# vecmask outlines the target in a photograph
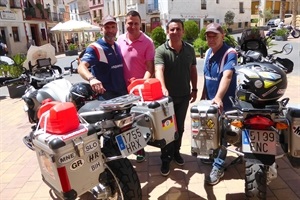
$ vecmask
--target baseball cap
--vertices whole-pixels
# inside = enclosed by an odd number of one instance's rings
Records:
[[[219,33],[223,34],[224,32],[224,31],[220,24],[216,23],[211,23],[209,24],[208,24],[206,28],[206,32],[205,33],[211,32],[215,33]]]
[[[112,16],[110,15],[108,15],[104,17],[101,22],[101,26],[102,24],[103,26],[108,23],[116,23],[116,19]]]

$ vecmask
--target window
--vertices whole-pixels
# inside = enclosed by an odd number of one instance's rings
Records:
[[[20,41],[19,36],[19,34],[18,27],[12,27],[12,31],[14,42],[19,42]]]
[[[201,0],[201,8],[202,10],[206,10],[206,6],[207,4],[206,0]]]
[[[242,22],[239,22],[238,24],[238,28],[242,28]]]
[[[46,29],[43,28],[42,30],[41,28],[42,38],[45,42],[47,40],[46,33]]]
[[[219,4],[219,0],[216,0],[216,4]]]
[[[145,3],[144,0],[140,0],[140,4],[144,4]]]
[[[244,13],[244,11],[243,2],[239,2],[239,11],[240,13]]]
[[[95,2],[95,0],[93,0],[93,5],[97,4]]]
[[[245,23],[245,27],[248,27],[248,24],[250,23],[246,22]]]
[[[97,13],[95,9],[93,12],[93,17],[96,18],[97,17]]]
[[[102,9],[99,9],[99,18],[101,21],[102,18],[103,13],[102,15]]]

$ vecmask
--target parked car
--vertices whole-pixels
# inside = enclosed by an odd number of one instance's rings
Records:
[[[280,22],[280,18],[275,18],[277,19],[273,18],[275,19],[271,19],[267,22],[267,26],[273,27],[277,27],[278,26]],[[293,15],[291,14],[285,14],[284,23],[286,25],[290,25],[292,23],[292,19]]]
[[[274,22],[278,19],[271,19],[267,22],[267,26],[272,27],[274,27],[278,26],[279,23],[274,24],[276,23]]]

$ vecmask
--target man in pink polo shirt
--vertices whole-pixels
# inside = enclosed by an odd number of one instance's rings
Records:
[[[124,63],[123,64],[125,83],[126,81],[127,87],[130,83],[131,79],[138,79],[142,78],[146,79],[152,77],[154,73],[154,62],[155,48],[152,39],[146,35],[140,30],[141,26],[141,19],[140,14],[136,11],[131,11],[127,13],[126,18],[125,24],[127,32],[119,36],[117,42],[119,44],[123,58]],[[145,159],[145,153],[144,149],[137,152],[137,162],[143,162]]]

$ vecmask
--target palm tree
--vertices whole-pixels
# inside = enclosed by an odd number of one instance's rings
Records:
[[[280,16],[280,20],[283,21],[285,18],[285,14],[286,0],[281,0]]]
[[[293,0],[292,15],[293,13],[292,24],[294,26],[296,26],[296,19],[298,4],[299,0]]]

